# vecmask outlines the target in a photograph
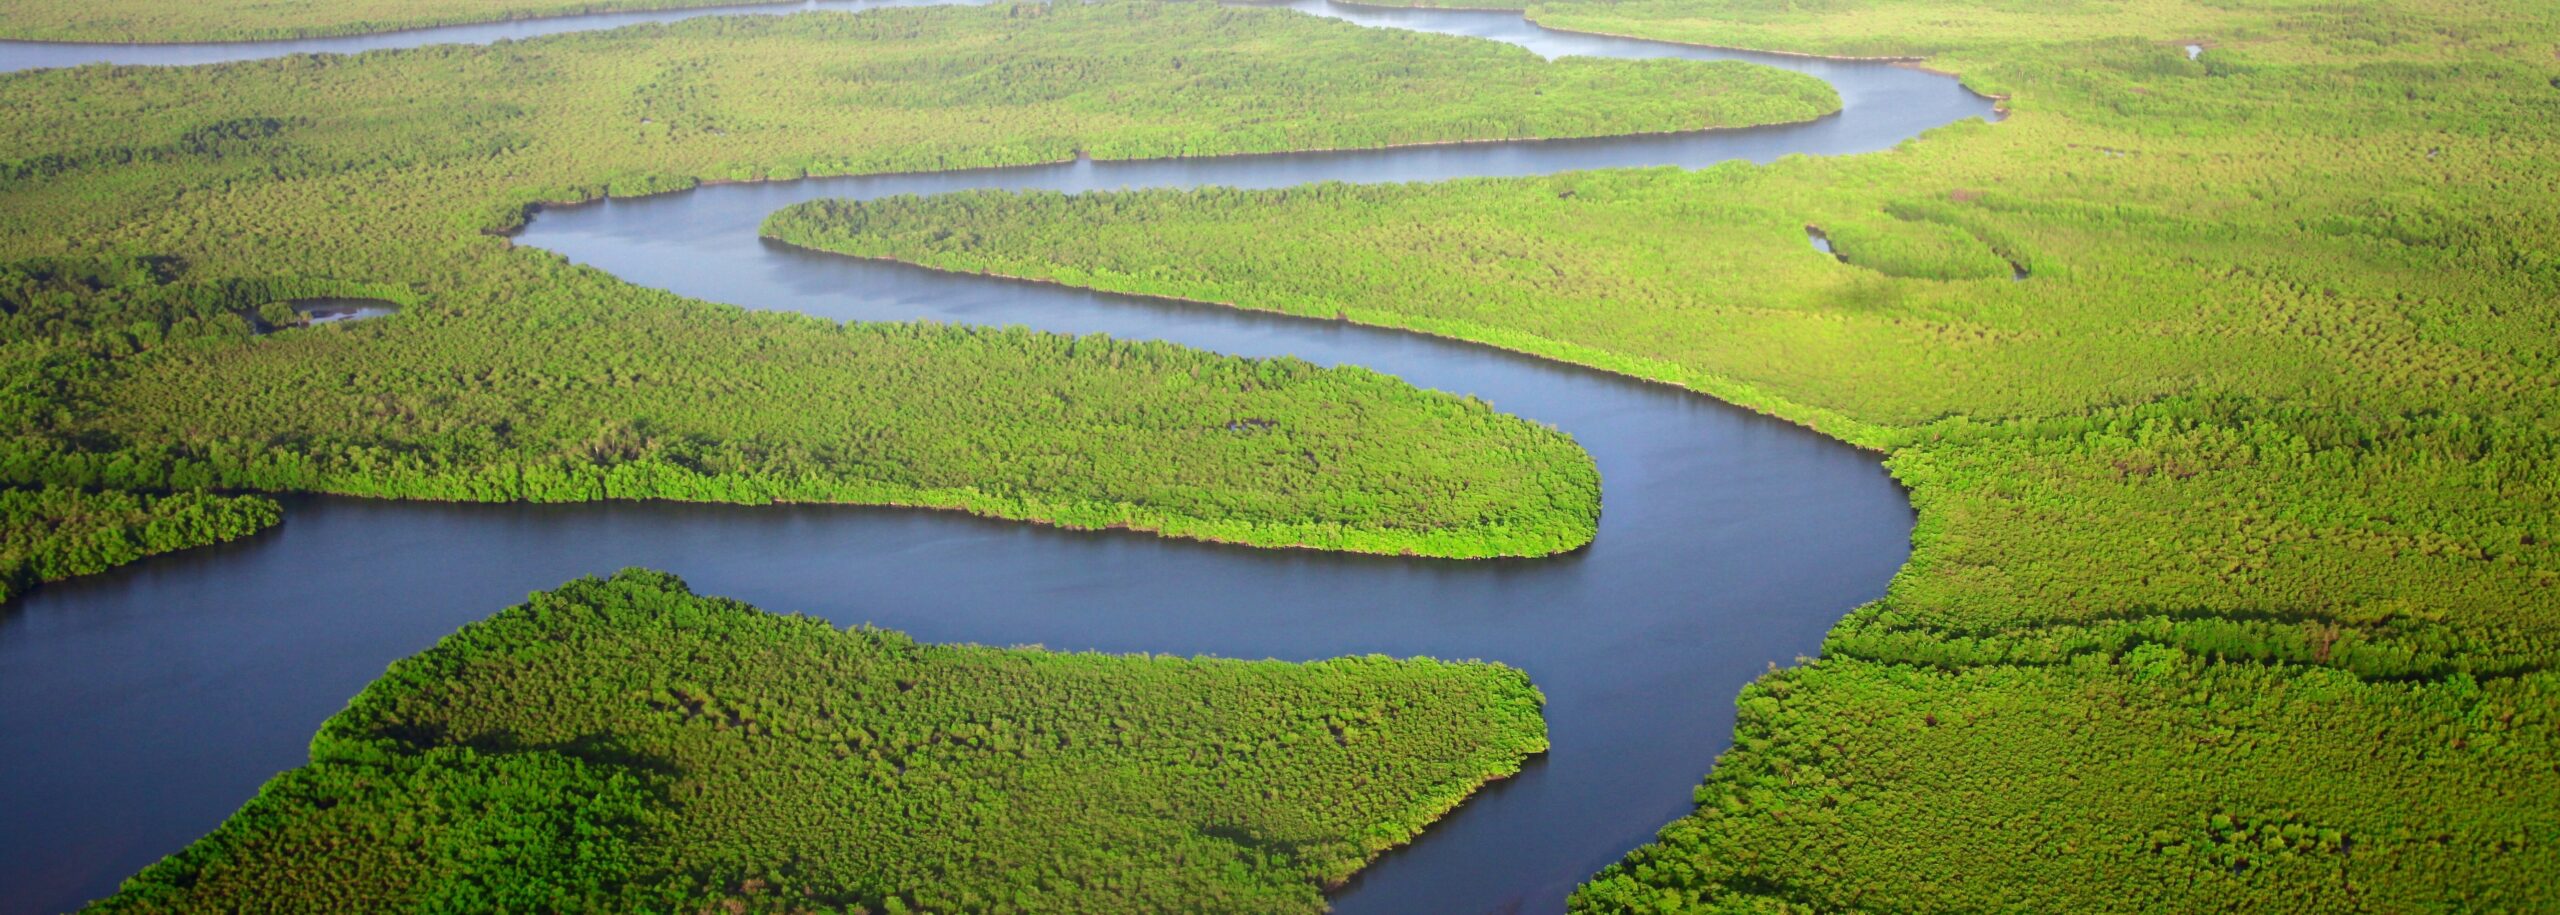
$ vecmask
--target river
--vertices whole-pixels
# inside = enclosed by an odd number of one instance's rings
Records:
[[[1817,652],[1824,632],[1848,609],[1877,597],[1906,556],[1913,514],[1873,454],[1690,393],[1477,346],[1393,331],[933,271],[793,249],[755,236],[766,213],[802,200],[991,187],[1050,190],[1428,180],[1879,151],[1938,124],[1995,115],[1992,102],[1940,75],[1905,66],[1755,54],[1546,31],[1510,13],[1385,9],[1293,0],[1283,6],[1369,25],[1468,35],[1522,44],[1541,54],[1748,60],[1819,76],[1840,90],[1843,112],[1808,124],[1642,137],[1046,166],[732,185],[542,211],[517,239],[634,281],[705,299],[847,320],[936,320],[1167,340],[1221,352],[1362,365],[1563,428],[1595,456],[1604,481],[1604,512],[1592,546],[1554,559],[1468,563],[1234,548],[1116,532],[1072,532],[937,512],[826,506],[754,507],[673,504],[451,505],[288,497],[286,525],[264,535],[42,588],[0,616],[0,913],[70,908],[213,827],[273,773],[300,764],[317,725],[389,664],[462,625],[568,578],[636,565],[674,570],[702,592],[943,641],[1301,660],[1365,652],[1498,660],[1524,668],[1545,692],[1553,749],[1518,778],[1492,786],[1334,896],[1339,912],[1554,911],[1575,884],[1687,810],[1691,789],[1732,736],[1735,692],[1767,667]],[[700,15],[689,12],[602,15],[266,44],[93,46],[0,42],[0,70],[81,62],[175,63],[507,38]]]

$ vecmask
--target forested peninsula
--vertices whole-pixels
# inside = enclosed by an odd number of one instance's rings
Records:
[[[42,583],[95,573],[148,556],[240,538],[272,526],[282,518],[280,508],[271,500],[254,495],[228,496],[189,492],[156,495],[50,487],[33,489],[0,488],[0,602]]]
[[[212,834],[132,878],[91,912],[262,911],[1323,912],[1322,891],[1547,747],[1539,693],[1520,672],[1502,665],[1361,657],[1302,664],[925,645],[881,629],[845,629],[694,593],[668,573],[632,570],[543,592],[398,664],[322,727],[305,766],[279,775]]]
[[[1697,812],[1581,890],[1574,907],[1589,912],[1840,910],[1958,911],[2523,910],[2547,906],[2560,877],[2560,520],[2560,193],[2560,11],[2535,3],[2202,4],[2157,0],[1985,10],[1944,0],[1815,5],[1639,0],[1549,3],[1529,13],[1549,26],[1819,54],[1917,56],[2009,101],[2008,122],[1954,124],[1882,155],[1430,184],[1060,195],[987,193],[801,205],[767,223],[775,237],[848,253],[1404,328],[1470,339],[1682,385],[1884,451],[1921,512],[1913,558],[1884,599],[1849,615],[1815,661],[1770,673],[1743,695],[1737,740],[1699,792]]]
[[[1209,4],[1066,4],[707,19],[521,42],[178,68],[83,68],[0,75],[0,252],[9,299],[0,339],[0,479],[8,484],[136,491],[259,490],[458,500],[666,499],[851,502],[948,508],[1083,528],[1124,527],[1236,543],[1459,557],[1549,555],[1589,541],[1599,507],[1590,458],[1562,434],[1360,369],[1229,358],[1163,345],[918,325],[848,325],[696,302],[638,287],[497,238],[535,205],[681,189],[694,183],[1043,162],[1668,130],[1813,118],[1839,105],[1820,81],[1757,67],[1538,58],[1514,47]],[[363,296],[400,305],[397,316],[325,327],[274,327],[290,300]]]

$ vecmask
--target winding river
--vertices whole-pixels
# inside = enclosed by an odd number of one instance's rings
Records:
[[[1370,25],[1478,36],[1525,45],[1539,53],[1747,60],[1817,75],[1839,88],[1845,110],[1812,124],[1659,136],[1047,166],[739,185],[547,210],[518,239],[637,282],[705,299],[854,320],[939,320],[1168,340],[1222,352],[1364,365],[1566,429],[1597,458],[1607,491],[1596,543],[1549,560],[1469,563],[1242,549],[1109,532],[1079,533],[936,512],[849,507],[662,504],[451,505],[294,497],[278,531],[40,589],[0,618],[0,913],[57,911],[110,891],[119,879],[210,829],[276,771],[300,764],[315,727],[390,663],[466,623],[571,577],[638,565],[675,570],[702,593],[908,632],[923,640],[1302,659],[1371,652],[1501,660],[1527,669],[1547,695],[1553,750],[1372,867],[1334,899],[1344,912],[1550,911],[1577,882],[1687,810],[1692,786],[1732,736],[1735,692],[1769,665],[1817,652],[1823,632],[1849,608],[1878,596],[1907,553],[1912,511],[1874,457],[1799,428],[1667,387],[1414,334],[931,271],[791,249],[755,236],[764,215],[794,201],[987,187],[1060,189],[1424,180],[1878,151],[1941,123],[1994,115],[1992,103],[1942,76],[1903,66],[1743,53],[1546,31],[1510,13],[1383,9],[1291,0],[1291,8]],[[106,60],[163,64],[507,38],[704,14],[864,8],[896,3],[824,4],[604,15],[256,45],[101,46],[0,43],[0,70]]]

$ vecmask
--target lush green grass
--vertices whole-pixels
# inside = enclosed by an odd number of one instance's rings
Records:
[[[156,488],[217,486],[447,499],[647,498],[856,501],[954,508],[1081,527],[1125,526],[1226,541],[1449,556],[1538,555],[1587,543],[1597,517],[1597,478],[1587,455],[1558,433],[1361,370],[1227,359],[1168,347],[929,327],[850,327],[692,302],[630,285],[485,234],[518,224],[529,205],[744,179],[1107,158],[1658,130],[1809,117],[1837,107],[1829,89],[1801,76],[1750,68],[1593,61],[1546,62],[1506,45],[1370,29],[1267,9],[1073,4],[709,20],[515,43],[185,68],[86,68],[0,77],[0,258],[18,259],[4,368],[15,405],[0,429],[0,477],[12,482]],[[224,313],[269,308],[284,295],[373,295],[405,306],[396,318],[252,337]]]
[[[693,594],[669,574],[635,570],[542,593],[397,664],[321,728],[308,765],[279,776],[213,834],[132,879],[97,911],[985,911],[989,912],[1322,911],[1321,891],[1547,747],[1539,694],[1520,672],[1500,665],[1365,657],[1301,664],[922,645],[890,631],[850,629]]]
[[[282,516],[276,503],[258,496],[224,497],[189,492],[158,496],[58,488],[25,489],[0,488],[0,602],[25,592],[35,585],[100,571],[147,556],[235,539],[276,524]]]
[[[1678,383],[1885,450],[1921,513],[1913,560],[1883,600],[1850,616],[1812,666],[1771,676],[1748,697],[1739,739],[1701,792],[1702,810],[1577,898],[1588,911],[1751,907],[2066,910],[2543,908],[2560,882],[2560,751],[2551,738],[2560,679],[2560,288],[2560,10],[2518,2],[2191,5],[2162,0],[1983,8],[1923,0],[1869,2],[1556,4],[1532,12],[1549,24],[1825,53],[1926,53],[1979,88],[2012,96],[2010,122],[1951,126],[1887,154],[1679,172],[1660,169],[1414,186],[933,198],[807,206],[777,217],[768,230],[836,250],[1447,333]],[[1805,226],[1829,230],[1849,264],[1810,249]],[[2188,38],[2213,45],[2197,62],[2177,46]]]
[[[200,0],[186,3],[125,0],[107,4],[49,0],[0,0],[0,38],[92,42],[181,42],[255,40],[358,34],[434,26],[558,16],[597,12],[741,5],[754,0]]]

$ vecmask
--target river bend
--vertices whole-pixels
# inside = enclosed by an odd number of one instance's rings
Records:
[[[56,911],[111,891],[119,879],[209,830],[275,772],[303,763],[310,734],[385,667],[464,624],[569,578],[640,564],[682,574],[697,591],[943,641],[1294,659],[1372,652],[1499,660],[1525,668],[1545,693],[1553,750],[1374,865],[1334,899],[1345,912],[1552,911],[1580,880],[1688,810],[1691,788],[1732,736],[1735,692],[1769,665],[1811,654],[1845,610],[1878,596],[1907,555],[1912,511],[1873,456],[1805,430],[1661,385],[1409,333],[955,274],[804,251],[757,238],[763,216],[800,200],[992,188],[1057,190],[1431,180],[1876,151],[1956,119],[1996,117],[1991,101],[1918,68],[1738,52],[1547,31],[1509,13],[1385,9],[1288,0],[1291,8],[1361,23],[1512,41],[1542,54],[1745,60],[1812,74],[1839,89],[1843,112],[1808,124],[1655,136],[1046,166],[732,185],[543,211],[518,239],[646,285],[700,298],[847,320],[935,320],[1167,340],[1220,352],[1365,366],[1563,428],[1594,455],[1604,480],[1604,516],[1590,548],[1551,559],[1473,563],[1235,548],[1116,532],[1074,532],[939,512],[851,507],[668,504],[454,505],[290,496],[285,526],[246,541],[169,556],[37,590],[0,620],[0,913]],[[221,45],[68,45],[0,41],[0,70],[99,61],[173,64],[507,38],[705,15],[912,4],[825,2],[793,6],[595,15],[329,39]]]

